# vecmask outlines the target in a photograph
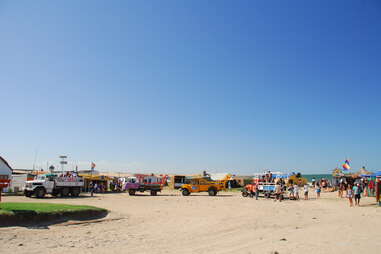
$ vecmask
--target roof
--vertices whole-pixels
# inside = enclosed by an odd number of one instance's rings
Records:
[[[214,180],[225,180],[228,176],[230,174],[226,173],[209,173],[211,179]]]
[[[0,156],[0,160],[4,162],[9,168],[10,169],[12,170],[12,168],[4,158]]]
[[[80,174],[78,175],[84,178],[84,179],[92,181],[95,180],[104,180],[102,181],[108,180],[112,180],[112,178],[108,176],[100,175],[96,175],[84,174]]]
[[[0,156],[0,174],[2,171],[9,170],[9,174],[12,174],[12,170],[13,171],[11,167],[5,159]],[[1,161],[3,165],[4,166],[5,164],[5,167],[3,167],[1,165]]]

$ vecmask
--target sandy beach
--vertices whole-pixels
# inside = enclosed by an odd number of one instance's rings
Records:
[[[310,200],[276,202],[272,200],[244,198],[237,192],[221,192],[217,197],[210,197],[205,193],[182,197],[175,191],[164,191],[159,196],[153,197],[147,195],[131,196],[125,193],[109,194],[98,194],[92,198],[85,195],[81,198],[73,199],[58,199],[48,198],[41,200],[22,197],[3,197],[3,201],[12,202],[45,202],[93,205],[110,209],[110,214],[100,222],[92,223],[65,223],[42,228],[13,227],[0,229],[0,239],[1,253],[66,253],[135,253],[281,253],[352,253],[365,251],[369,253],[381,253],[381,209],[376,207],[374,198],[362,198],[362,207],[350,208],[346,199],[338,199],[335,193],[322,193],[321,199],[317,200],[314,195]]]

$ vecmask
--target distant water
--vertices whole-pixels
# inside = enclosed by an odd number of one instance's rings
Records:
[[[301,176],[305,177],[308,181],[308,182],[312,182],[311,181],[314,176],[316,180],[318,180],[322,178],[329,179],[327,180],[332,180],[332,174],[306,174]]]

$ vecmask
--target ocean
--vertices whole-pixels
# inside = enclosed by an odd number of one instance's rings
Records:
[[[329,179],[327,180],[332,180],[332,174],[307,174],[303,175],[302,173],[302,177],[304,177],[309,181],[307,182],[311,182],[311,181],[314,176],[316,180],[318,180],[322,178]]]

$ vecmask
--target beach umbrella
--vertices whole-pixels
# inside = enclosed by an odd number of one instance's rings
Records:
[[[368,177],[374,174],[373,173],[373,172],[368,171],[364,168],[366,167],[362,167],[357,174],[363,177]]]
[[[376,171],[375,173],[370,176],[376,177],[381,176],[381,171]]]

